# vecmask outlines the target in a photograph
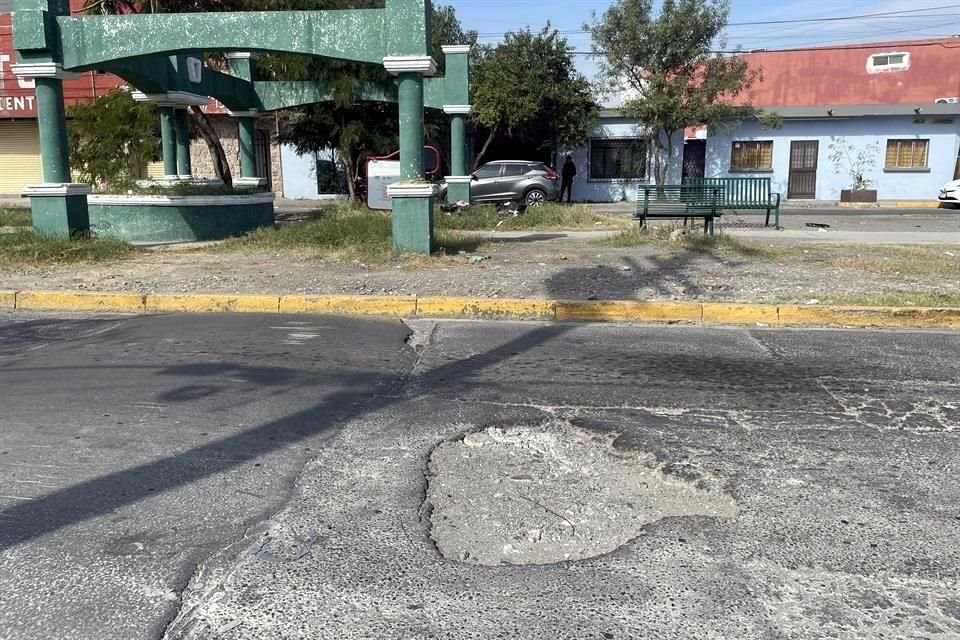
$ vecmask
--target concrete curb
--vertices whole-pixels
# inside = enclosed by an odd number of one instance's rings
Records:
[[[191,294],[102,293],[90,291],[0,291],[0,308],[54,311],[99,311],[131,313],[316,313],[403,318],[460,318],[518,320],[551,320],[559,322],[632,322],[648,324],[739,325],[786,327],[866,327],[960,329],[960,308],[888,307],[855,307],[820,305],[783,305],[712,302],[650,302],[631,300],[516,300],[473,298],[344,296]]]
[[[84,312],[161,313],[309,313],[358,316],[525,320],[541,320],[567,322],[608,322],[661,324],[829,327],[960,329],[960,308],[923,308],[748,304],[738,303],[610,300],[606,301],[519,299],[487,299],[401,296],[395,297],[351,296],[188,294],[142,294],[75,291],[18,291],[0,290],[0,309],[42,310]]]

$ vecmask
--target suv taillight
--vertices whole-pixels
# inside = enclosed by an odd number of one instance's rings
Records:
[[[559,176],[558,175],[555,171],[554,169],[547,167],[547,172],[545,176],[544,177],[549,180],[557,180]]]

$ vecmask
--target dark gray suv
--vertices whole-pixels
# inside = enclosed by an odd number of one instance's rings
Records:
[[[494,161],[481,166],[472,175],[471,198],[474,203],[516,201],[525,203],[528,207],[537,207],[548,201],[556,200],[559,194],[558,175],[555,171],[543,163],[532,161]],[[441,201],[446,201],[447,185],[442,184],[439,195]]]

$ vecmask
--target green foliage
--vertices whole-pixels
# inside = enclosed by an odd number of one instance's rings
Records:
[[[745,117],[751,112],[742,99],[759,76],[759,71],[750,69],[743,56],[712,53],[715,47],[721,47],[730,9],[729,0],[664,0],[658,15],[654,15],[654,0],[616,0],[598,20],[595,15],[590,27],[596,52],[601,58],[601,69],[609,85],[627,89],[632,97],[624,101],[623,108],[626,114],[651,128],[656,179],[661,185],[667,181],[668,159],[672,155],[675,135],[686,127]]]
[[[71,165],[84,181],[94,183],[120,181],[141,176],[149,163],[157,159],[160,153],[159,117],[154,105],[135,102],[127,91],[116,89],[91,101],[80,102],[68,107],[68,137]]]
[[[32,225],[31,212],[29,209],[10,209],[2,208],[0,211],[0,227],[28,227]]]
[[[249,195],[267,192],[263,187],[249,187],[217,186],[185,182],[170,184],[139,184],[135,181],[119,181],[110,184],[108,188],[101,192],[119,195],[151,195],[174,196],[215,196],[238,195]]]
[[[117,260],[132,255],[136,250],[130,245],[118,240],[82,238],[70,239],[58,239],[41,236],[28,229],[22,229],[10,234],[0,234],[0,266],[39,265],[61,264]]]
[[[865,177],[866,173],[876,168],[880,150],[879,145],[875,143],[869,144],[858,151],[842,136],[833,138],[828,148],[830,152],[829,158],[834,166],[834,175],[845,173],[850,177],[852,189],[856,191],[869,189],[873,181]]]
[[[282,251],[297,252],[311,257],[342,259],[361,259],[368,262],[382,262],[393,256],[391,216],[383,213],[347,206],[320,210],[315,213],[313,218],[305,222],[285,225],[278,229],[266,228],[257,230],[243,237],[229,240],[217,246],[216,251]],[[437,252],[442,253],[455,253],[460,250],[471,251],[483,244],[483,240],[441,231],[437,235]]]
[[[586,140],[599,110],[589,81],[576,70],[570,45],[549,24],[537,33],[527,30],[505,34],[504,41],[496,47],[482,47],[477,50],[473,80],[473,120],[489,130],[487,141],[477,158],[478,165],[493,139],[502,134],[518,141],[539,144],[541,149],[555,151],[557,145],[564,147],[576,146]]]

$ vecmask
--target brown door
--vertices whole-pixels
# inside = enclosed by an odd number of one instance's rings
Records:
[[[789,178],[788,187],[788,199],[816,199],[816,189],[819,141],[792,141],[791,145]]]

